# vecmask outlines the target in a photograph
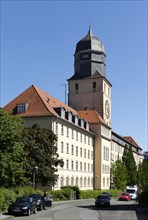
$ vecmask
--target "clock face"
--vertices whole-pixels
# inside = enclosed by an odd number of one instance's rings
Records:
[[[110,105],[108,100],[106,100],[105,103],[105,113],[107,120],[110,116]]]

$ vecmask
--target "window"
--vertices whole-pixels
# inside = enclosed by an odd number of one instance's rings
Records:
[[[88,150],[88,159],[90,159],[90,150]]]
[[[107,161],[109,161],[109,148],[105,146],[104,146],[103,159]]]
[[[91,164],[91,172],[93,172],[93,164]]]
[[[78,142],[78,132],[76,130],[76,139]]]
[[[108,97],[110,97],[110,88],[108,86]]]
[[[69,154],[69,144],[67,142],[66,147],[66,153]]]
[[[69,137],[69,128],[67,126],[67,137]]]
[[[61,125],[61,135],[64,135],[64,127],[65,126]]]
[[[64,153],[64,144],[65,143],[61,142],[61,153]]]
[[[106,84],[104,82],[104,91],[106,94]]]
[[[88,172],[90,172],[90,164],[88,164]]]
[[[86,176],[84,179],[84,187],[86,187]]]
[[[64,178],[62,176],[60,180],[60,185],[63,186],[64,184]]]
[[[75,178],[71,177],[71,186],[74,186],[74,179]]]
[[[84,54],[83,56],[83,60],[84,59],[88,58],[88,54]]]
[[[26,108],[25,104],[18,104],[17,107],[17,113],[25,113],[26,109]]]
[[[78,146],[76,146],[76,156],[78,156]]]
[[[70,161],[66,160],[66,169],[69,169],[69,162]]]
[[[79,88],[79,84],[77,83],[75,83],[75,93],[78,93]]]
[[[74,170],[74,164],[72,159],[71,164],[71,170]]]
[[[73,132],[71,134],[73,140],[74,138],[74,130],[72,128],[71,132]]]
[[[96,82],[93,82],[93,92],[96,92]]]
[[[93,160],[93,151],[91,151],[91,160]]]
[[[82,143],[82,134],[80,134],[80,140]]]
[[[78,186],[78,178],[77,176],[75,182],[76,180],[76,186]]]
[[[75,146],[71,145],[71,155],[74,155],[74,147]]]
[[[86,158],[86,149],[84,149],[84,158]]]
[[[58,124],[59,123],[55,122],[55,132],[57,135],[58,131]]]
[[[80,157],[82,157],[82,148],[80,148]]]
[[[86,171],[86,163],[84,163],[84,171]]]
[[[70,185],[69,184],[69,177],[66,177],[66,186]]]
[[[80,162],[80,171],[82,171],[82,162]]]
[[[84,142],[86,145],[86,134],[84,137]]]
[[[76,169],[78,172],[78,161],[76,161]]]
[[[65,118],[65,109],[63,108],[61,108],[61,118]]]

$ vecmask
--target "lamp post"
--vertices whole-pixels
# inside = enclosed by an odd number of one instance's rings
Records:
[[[38,166],[35,166],[33,170],[33,189],[37,188],[36,187],[36,178],[35,180],[36,176],[36,171],[38,170]]]

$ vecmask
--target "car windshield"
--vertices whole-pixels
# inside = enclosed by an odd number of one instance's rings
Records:
[[[109,197],[110,196],[103,194],[105,195],[100,195],[96,198],[99,199],[108,199]]]
[[[33,194],[29,195],[29,197],[33,197],[35,199],[40,199],[42,197],[38,194]]]
[[[18,203],[28,203],[28,198],[17,198],[16,201]]]
[[[128,196],[128,194],[126,193],[122,193],[123,196]]]
[[[130,193],[135,193],[135,190],[131,189],[127,189],[127,192]]]

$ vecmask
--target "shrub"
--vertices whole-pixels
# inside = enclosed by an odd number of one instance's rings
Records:
[[[71,193],[69,192],[71,196],[70,199],[73,199],[71,198],[75,199],[79,199],[80,197],[80,191],[78,187],[79,186],[72,186],[68,185],[70,186],[62,186],[61,189],[63,190],[67,189],[71,189]],[[75,196],[74,193],[74,192],[76,192]],[[67,195],[66,198],[68,198]]]
[[[0,204],[0,212],[6,211],[8,208],[8,207],[16,198],[17,197],[14,191],[10,189],[0,188],[0,197],[1,195]]]
[[[58,201],[62,200],[66,200],[66,199],[63,194],[62,190],[56,190],[51,192],[53,199],[53,200]]]

